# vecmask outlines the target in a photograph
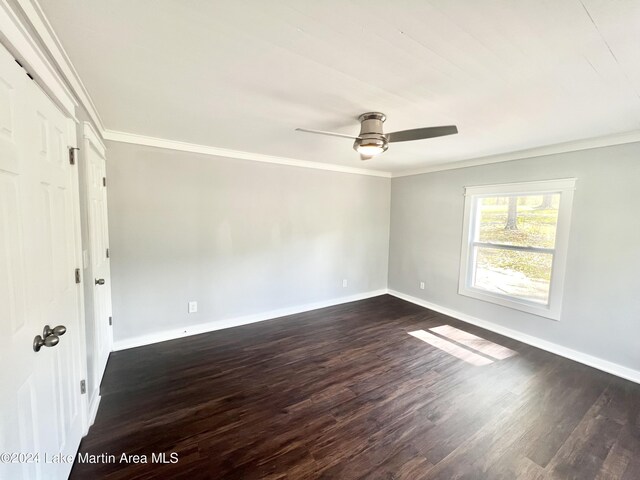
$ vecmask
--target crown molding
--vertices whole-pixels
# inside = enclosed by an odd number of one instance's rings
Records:
[[[411,176],[440,171],[463,168],[482,165],[550,155],[618,145],[637,142],[640,142],[640,130],[632,131],[585,139],[555,144],[489,156],[468,159],[447,163],[443,163],[416,169],[409,170],[393,173],[392,178]]]
[[[30,24],[37,34],[63,76],[82,105],[85,108],[101,135],[104,133],[105,128],[100,116],[88,92],[54,30],[40,6],[36,0],[16,0],[17,4]]]
[[[293,166],[388,178],[397,178],[441,171],[471,167],[550,155],[632,143],[640,142],[640,130],[556,144],[500,154],[445,163],[399,172],[380,171],[322,163],[221,148],[129,133],[110,130],[105,130],[102,137],[107,140],[209,155]]]
[[[267,155],[256,153],[221,148],[166,139],[110,130],[106,130],[103,134],[104,139],[112,141],[160,148],[222,157],[254,161],[298,167],[378,177],[391,178],[391,172],[364,169],[333,164],[300,160],[291,158]]]

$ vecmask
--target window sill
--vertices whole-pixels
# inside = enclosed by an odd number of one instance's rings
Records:
[[[466,287],[460,286],[458,293],[461,295],[473,298],[479,300],[532,314],[556,321],[560,321],[560,307],[554,308],[549,305],[536,304],[536,303],[518,299],[504,295],[470,287]]]

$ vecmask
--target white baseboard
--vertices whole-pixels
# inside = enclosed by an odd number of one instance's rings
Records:
[[[87,424],[85,427],[85,431],[84,436],[88,433],[90,427],[94,424],[98,410],[101,399],[98,388],[93,393],[93,395],[89,404],[89,408],[88,415]]]
[[[388,294],[423,307],[502,335],[555,354],[637,383],[640,383],[640,371],[627,367],[578,351],[514,330],[496,324],[449,308],[445,307],[393,290],[388,290]]]
[[[101,361],[101,364],[96,364],[96,366],[94,374],[95,378],[94,380],[94,384],[98,386],[98,392],[105,372],[109,357],[107,355],[107,358],[103,361]]]
[[[385,294],[387,293],[387,288],[348,296],[340,297],[325,301],[291,307],[250,315],[228,319],[216,320],[208,322],[155,333],[117,341],[113,345],[113,350],[117,351],[189,336],[243,325],[277,318],[350,302],[361,300]]]

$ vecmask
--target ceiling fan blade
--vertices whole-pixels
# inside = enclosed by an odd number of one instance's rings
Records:
[[[297,131],[308,133],[325,135],[329,136],[333,136],[351,139],[357,139],[360,137],[344,134],[331,132],[318,130],[314,130],[299,128],[294,129]]]
[[[422,128],[393,132],[386,135],[389,142],[399,142],[416,140],[425,139],[449,135],[458,133],[458,128],[454,125],[449,126],[443,126]]]
[[[368,156],[360,154],[360,158],[363,162],[364,161],[374,158],[373,156]]]

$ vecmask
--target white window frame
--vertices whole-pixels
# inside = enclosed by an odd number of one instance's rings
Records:
[[[458,293],[467,296],[555,320],[560,320],[565,276],[572,207],[576,178],[529,182],[465,187],[463,235]],[[488,243],[474,242],[474,236],[479,224],[477,213],[478,200],[486,197],[556,194],[560,193],[560,200],[556,232],[555,248],[546,248],[507,246],[500,244],[500,248],[524,251],[552,253],[553,259],[548,304],[544,304],[473,287],[474,254],[476,246],[492,246]]]

